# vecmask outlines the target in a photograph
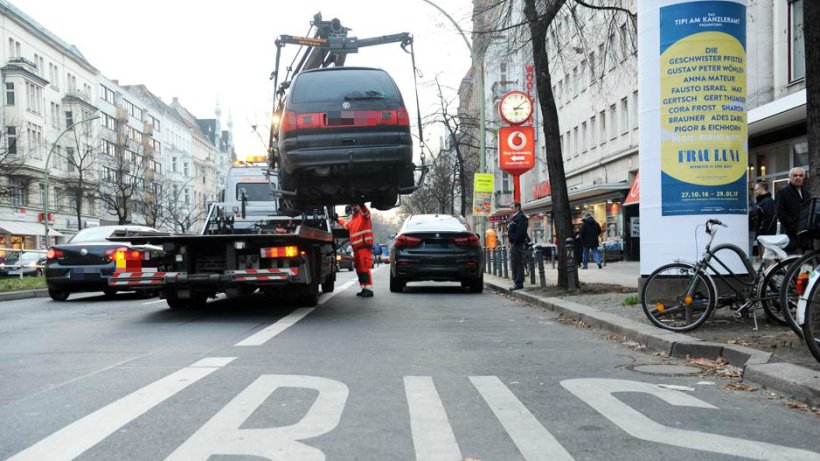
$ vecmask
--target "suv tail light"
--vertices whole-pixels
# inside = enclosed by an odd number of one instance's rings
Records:
[[[402,236],[397,237],[395,241],[395,245],[400,248],[413,247],[419,246],[422,242],[421,238],[412,237],[404,235],[400,235]]]
[[[53,248],[52,248],[50,249],[49,249],[46,256],[49,261],[58,259],[64,257],[64,252],[61,250]]]
[[[480,247],[480,241],[478,237],[473,234],[468,235],[470,236],[455,238],[454,242],[457,246],[470,247]]]

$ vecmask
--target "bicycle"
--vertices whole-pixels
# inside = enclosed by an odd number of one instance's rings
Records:
[[[797,322],[796,316],[798,303],[800,298],[805,292],[807,288],[809,276],[814,269],[820,266],[820,251],[816,250],[810,250],[798,259],[791,265],[784,278],[780,294],[780,307],[784,306],[787,308],[779,312],[778,319],[782,324],[790,327],[794,333],[803,338],[802,326]]]
[[[799,326],[802,336],[805,340],[809,350],[818,362],[820,362],[820,282],[820,273],[815,269],[811,271],[804,295],[801,296],[798,302],[795,314],[795,324]]]
[[[756,270],[743,250],[736,245],[724,243],[711,247],[718,229],[714,226],[729,227],[718,220],[709,218],[704,227],[709,238],[702,256],[694,263],[678,261],[659,267],[649,276],[641,289],[640,295],[642,307],[649,320],[658,327],[672,331],[683,332],[692,330],[703,324],[717,307],[734,306],[734,316],[746,317],[751,310],[754,320],[754,330],[758,329],[756,314],[753,308],[759,304],[769,316],[773,316],[780,298],[780,282],[790,264],[796,260],[797,256],[787,256],[783,250],[789,240],[774,239],[769,236],[762,236],[757,239],[768,252],[764,261]],[[722,250],[730,251],[738,256],[747,272],[753,277],[748,281],[734,273],[716,254]],[[714,276],[735,293],[719,296]],[[716,261],[726,275],[716,268],[712,261]]]

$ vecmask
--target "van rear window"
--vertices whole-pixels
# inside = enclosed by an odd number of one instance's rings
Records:
[[[379,70],[334,70],[330,71],[305,73],[299,76],[291,91],[291,102],[298,103],[320,101],[342,101],[346,99],[399,99],[394,83],[387,73]]]
[[[241,196],[240,190],[244,188],[246,197],[248,201],[270,201],[274,200],[271,187],[267,182],[258,182],[254,183],[248,182],[239,182],[236,187],[236,196],[237,200],[240,200]]]

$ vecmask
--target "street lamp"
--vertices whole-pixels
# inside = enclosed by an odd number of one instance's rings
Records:
[[[45,160],[44,173],[44,201],[43,205],[44,209],[44,216],[43,220],[45,229],[44,231],[45,239],[45,247],[49,248],[49,165],[50,159],[62,136],[73,130],[76,126],[87,123],[102,117],[98,115],[93,117],[79,121],[69,126],[60,133],[52,145]]]
[[[471,44],[458,24],[448,13],[439,6],[430,0],[422,0],[438,10],[453,24],[463,39],[470,53],[472,61],[474,75],[477,81],[479,96],[480,124],[479,131],[480,169],[482,173],[486,172],[485,130],[486,120],[484,85],[483,72],[480,62]]]

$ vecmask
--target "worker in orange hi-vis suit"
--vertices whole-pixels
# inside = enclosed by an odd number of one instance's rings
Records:
[[[372,286],[373,288],[371,269],[373,262],[372,245],[373,247],[373,236],[370,212],[364,203],[352,205],[353,216],[347,223],[343,218],[336,221],[350,232],[350,241],[351,245],[354,250],[354,263],[362,291],[356,296],[369,297],[373,296]]]

